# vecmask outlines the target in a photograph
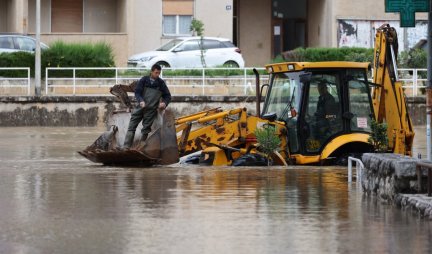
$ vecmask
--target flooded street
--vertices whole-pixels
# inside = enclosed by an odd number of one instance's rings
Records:
[[[430,253],[432,249],[432,221],[418,218],[415,214],[378,202],[374,198],[365,196],[357,186],[347,184],[347,169],[343,167],[288,167],[255,168],[207,167],[172,165],[167,167],[137,168],[105,167],[88,161],[76,152],[91,144],[103,130],[94,128],[60,128],[20,127],[16,128],[0,128],[0,253],[349,253]],[[413,155],[426,154],[425,128],[418,128]]]

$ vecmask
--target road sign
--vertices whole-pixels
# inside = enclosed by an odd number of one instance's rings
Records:
[[[415,12],[429,12],[429,0],[385,0],[385,12],[400,12],[400,27],[415,27]]]

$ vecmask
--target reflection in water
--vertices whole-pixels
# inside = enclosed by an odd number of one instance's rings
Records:
[[[247,168],[182,166],[176,165],[160,168],[124,168],[99,166],[79,157],[76,152],[92,142],[102,130],[87,128],[1,128],[0,158],[2,162],[0,168],[0,253],[296,253],[382,253],[405,252],[428,253],[431,249],[431,222],[363,195],[356,186],[347,184],[346,167],[295,167]]]

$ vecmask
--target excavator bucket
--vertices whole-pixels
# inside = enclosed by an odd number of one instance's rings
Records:
[[[175,128],[175,121],[173,113],[169,110],[159,111],[158,116],[153,123],[152,130],[144,144],[140,144],[141,132],[141,126],[137,128],[133,145],[130,149],[121,149],[124,140],[130,117],[130,113],[124,112],[118,112],[112,115],[109,122],[111,126],[109,130],[101,135],[94,143],[78,153],[91,161],[108,165],[134,165],[151,166],[156,164],[163,165],[173,164],[179,161],[179,156]]]

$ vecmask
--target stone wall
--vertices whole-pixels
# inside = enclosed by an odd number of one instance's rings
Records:
[[[112,112],[121,108],[119,103],[114,96],[58,96],[30,97],[0,97],[0,126],[89,126],[105,126]],[[169,106],[174,112],[175,116],[182,116],[213,108],[229,109],[246,107],[251,114],[255,114],[255,97],[239,96],[175,96]]]
[[[26,96],[14,97],[16,96],[4,96],[0,98],[0,126],[101,126],[105,124],[109,115],[115,110],[119,109],[120,105],[114,96],[44,96],[40,97]],[[173,109],[176,116],[182,116],[198,112],[206,109],[218,107],[224,109],[241,108],[246,107],[251,114],[255,114],[255,96],[174,96],[170,108]],[[414,125],[425,125],[426,117],[425,97],[408,98],[408,104],[410,113]]]
[[[432,218],[432,197],[427,197],[427,194],[417,194],[418,190],[416,171],[416,163],[419,161],[427,162],[427,161],[397,154],[387,153],[382,154],[374,153],[368,153],[362,155],[362,160],[364,167],[361,182],[363,190],[367,195],[375,195],[381,200],[408,209],[418,212],[420,215]],[[424,171],[421,189],[423,193],[426,189],[426,171]]]

